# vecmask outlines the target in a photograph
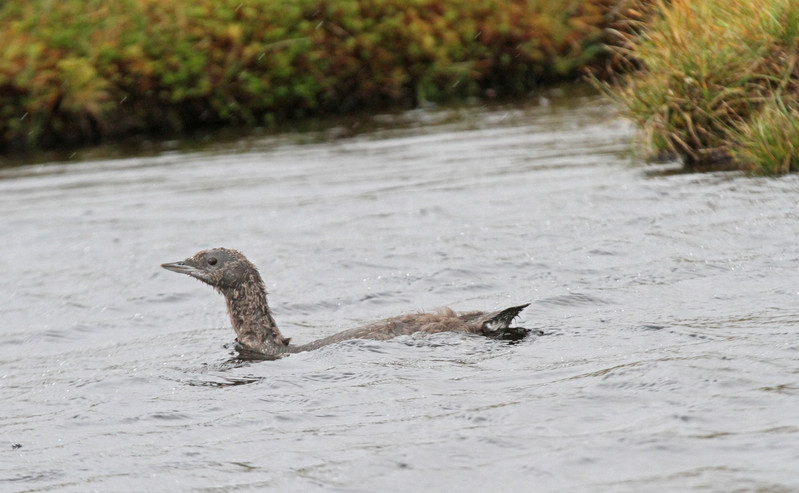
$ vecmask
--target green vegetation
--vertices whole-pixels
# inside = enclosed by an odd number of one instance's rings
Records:
[[[637,31],[624,35],[625,43],[618,51],[630,70],[604,89],[624,108],[625,113],[642,127],[644,144],[655,154],[664,153],[680,156],[688,169],[712,166],[731,166],[763,173],[779,173],[799,170],[799,123],[796,105],[799,94],[799,3],[794,0],[765,0],[761,2],[743,2],[739,0],[658,0],[646,25],[635,26]]]
[[[736,162],[755,166],[757,171],[768,174],[781,174],[799,170],[799,112],[796,107],[788,108],[782,99],[775,99],[766,102],[759,111],[747,121],[741,124],[730,132],[735,145],[731,150],[731,155]]]
[[[0,150],[73,145],[132,134],[186,132],[201,126],[267,126],[283,119],[393,105],[412,106],[424,100],[435,101],[468,96],[507,96],[523,94],[542,81],[574,79],[588,63],[603,59],[608,27],[632,12],[625,6],[633,0],[202,0],[31,0],[24,2],[0,2]]]

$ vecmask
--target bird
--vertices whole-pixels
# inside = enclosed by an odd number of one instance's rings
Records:
[[[214,248],[201,251],[182,261],[161,264],[161,268],[190,276],[211,286],[225,298],[228,314],[238,342],[245,352],[269,358],[276,358],[289,354],[313,350],[337,342],[354,339],[386,340],[403,335],[408,335],[419,332],[424,333],[456,332],[480,334],[492,338],[507,340],[519,340],[528,335],[531,330],[521,327],[510,327],[511,323],[529,303],[491,312],[476,311],[457,313],[446,307],[433,312],[400,315],[348,330],[301,345],[292,344],[279,330],[267,301],[267,290],[260,274],[256,267],[240,251],[224,248]]]

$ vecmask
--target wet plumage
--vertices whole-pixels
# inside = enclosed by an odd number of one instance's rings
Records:
[[[519,305],[495,312],[469,312],[458,314],[448,308],[429,313],[408,314],[390,318],[343,332],[303,345],[293,345],[279,330],[267,302],[267,291],[257,268],[236,250],[219,248],[202,251],[183,261],[163,264],[163,268],[193,277],[213,287],[225,297],[228,313],[238,341],[245,349],[268,356],[312,350],[328,344],[351,339],[365,339],[384,340],[415,333],[466,332],[504,339],[519,339],[529,333],[529,329],[510,327],[510,323],[527,305]]]

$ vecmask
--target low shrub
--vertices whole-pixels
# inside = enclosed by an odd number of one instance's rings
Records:
[[[523,94],[541,82],[576,78],[583,67],[605,56],[606,28],[624,16],[630,0],[460,0],[454,1],[411,0],[195,0],[188,2],[172,0],[32,0],[25,2],[0,2],[0,37],[4,45],[0,55],[0,149],[79,144],[131,133],[184,132],[200,126],[235,125],[258,126],[313,114],[347,111],[470,96],[510,96]]]

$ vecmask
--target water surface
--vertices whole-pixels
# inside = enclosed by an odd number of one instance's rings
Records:
[[[248,138],[195,151],[164,151],[141,157],[25,166],[0,170],[0,228],[3,240],[0,316],[0,481],[1,491],[495,491],[794,491],[799,488],[799,306],[798,177],[752,178],[735,173],[675,174],[637,163],[630,151],[631,127],[596,97],[577,96],[487,108],[436,109],[374,116],[367,128]],[[270,362],[237,362],[222,298],[201,283],[157,267],[216,245],[240,249],[261,269],[281,331],[301,343],[383,317],[447,305],[457,310],[494,309],[532,301],[520,321],[549,334],[513,345],[460,334],[408,337],[386,342],[352,341]]]

